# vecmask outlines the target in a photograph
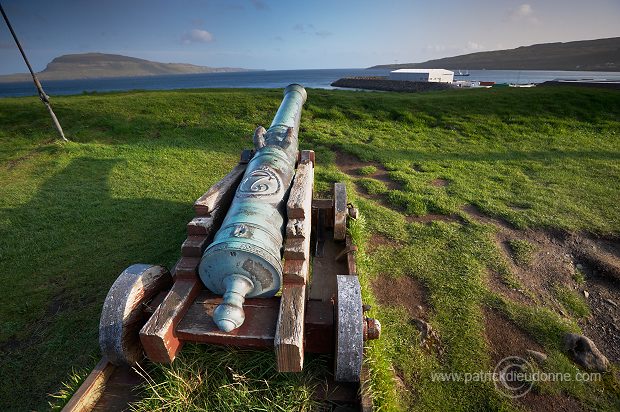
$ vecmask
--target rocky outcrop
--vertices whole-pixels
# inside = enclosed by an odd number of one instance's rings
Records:
[[[609,361],[600,351],[596,346],[592,340],[582,335],[570,333],[565,336],[564,343],[565,349],[569,356],[578,364],[587,370],[592,371],[604,372],[608,370],[609,366]]]

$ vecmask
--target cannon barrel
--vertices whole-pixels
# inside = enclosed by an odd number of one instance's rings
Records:
[[[246,297],[272,297],[279,291],[282,281],[282,271],[281,252],[286,221],[286,202],[295,171],[298,149],[298,134],[302,107],[308,97],[302,85],[292,84],[285,88],[283,100],[268,130],[258,126],[254,135],[255,155],[249,163],[225,218],[212,243],[204,252],[199,269],[200,278],[208,289],[217,294],[223,295],[223,301],[214,311],[213,318],[219,329],[228,332],[242,325],[245,317],[242,305]]]

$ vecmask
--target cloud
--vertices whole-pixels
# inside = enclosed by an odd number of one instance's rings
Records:
[[[296,23],[292,29],[302,34],[313,34],[320,37],[328,37],[333,35],[332,31],[324,30],[317,30],[313,24],[308,24]]]
[[[309,30],[314,30],[314,28],[313,24],[306,24],[298,23],[293,26],[293,30],[297,31],[301,33],[305,33]]]
[[[534,10],[530,4],[525,3],[520,5],[516,8],[510,11],[509,16],[509,20],[515,22],[525,22],[535,24],[539,23],[539,20],[536,16]]]
[[[481,44],[472,41],[468,41],[466,46],[465,49],[467,51],[478,51],[486,49],[486,47]]]
[[[254,7],[258,10],[269,10],[270,8],[264,1],[260,0],[250,0],[250,1]]]
[[[427,51],[436,52],[442,52],[446,51],[447,47],[443,45],[426,45],[425,48]]]
[[[431,53],[432,56],[449,57],[447,56],[466,54],[474,52],[482,51],[487,49],[487,47],[479,43],[470,40],[464,45],[455,45],[433,44],[429,44],[424,46],[424,50]]]
[[[316,31],[314,34],[320,37],[328,37],[332,35],[333,35],[333,33],[329,31],[325,30],[319,30],[321,31]]]
[[[208,43],[213,41],[214,39],[213,35],[209,32],[205,30],[194,29],[190,31],[183,34],[181,41],[183,44],[202,43]]]

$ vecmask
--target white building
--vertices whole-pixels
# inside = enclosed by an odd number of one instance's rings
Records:
[[[443,69],[400,69],[389,72],[389,80],[402,80],[409,81],[432,82],[452,83],[454,78],[454,73],[455,72]]]

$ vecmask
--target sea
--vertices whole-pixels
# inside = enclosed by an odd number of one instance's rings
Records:
[[[282,88],[291,83],[298,83],[310,88],[333,89],[331,83],[342,77],[361,76],[387,76],[390,71],[386,69],[312,69],[308,70],[278,70],[192,74],[113,78],[42,81],[45,92],[50,96],[102,92],[137,90],[161,90],[207,88]],[[472,70],[462,73],[469,73],[469,76],[455,76],[455,80],[482,81],[492,81],[498,83],[541,83],[545,81],[558,79],[573,80],[611,80],[620,81],[620,72],[557,71],[521,70]],[[37,94],[32,82],[21,82],[17,83],[0,83],[0,97],[32,96]]]

